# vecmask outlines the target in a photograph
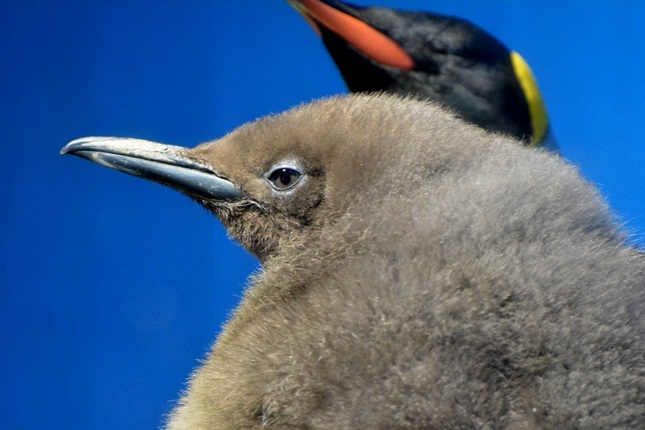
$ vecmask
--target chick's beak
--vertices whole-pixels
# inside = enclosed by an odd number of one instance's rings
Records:
[[[229,180],[217,174],[213,168],[206,163],[193,157],[187,155],[188,148],[163,144],[139,139],[110,137],[86,137],[72,141],[61,149],[61,154],[72,154],[125,173],[154,181],[169,186],[192,196],[223,201],[236,201],[244,199],[245,195],[242,190]]]

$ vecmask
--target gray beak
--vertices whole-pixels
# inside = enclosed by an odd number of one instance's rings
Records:
[[[60,154],[72,154],[125,173],[154,181],[179,190],[189,195],[209,199],[228,201],[238,201],[246,197],[242,190],[230,181],[220,176],[207,164],[186,154],[188,148],[163,144],[139,139],[108,137],[85,137],[71,142],[61,149]]]

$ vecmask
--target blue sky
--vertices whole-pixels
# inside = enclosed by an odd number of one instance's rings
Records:
[[[59,157],[58,151],[68,140],[87,135],[130,136],[188,146],[216,138],[245,122],[320,97],[346,92],[344,84],[313,30],[283,1],[100,2],[93,1],[0,2],[0,142],[6,150],[0,160],[1,231],[3,262],[0,266],[0,422],[4,428],[156,428],[173,406],[189,374],[204,355],[241,294],[248,275],[258,268],[255,260],[227,238],[219,222],[188,199],[171,190],[70,157]],[[469,19],[497,36],[529,62],[540,84],[563,155],[581,168],[584,175],[597,185],[640,243],[645,243],[645,121],[645,3],[562,1],[381,1],[389,7],[432,10]]]

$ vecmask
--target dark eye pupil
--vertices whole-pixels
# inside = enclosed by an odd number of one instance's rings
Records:
[[[279,178],[280,185],[287,186],[291,184],[292,180],[292,174],[287,169],[283,169],[280,173]]]
[[[274,170],[268,178],[277,189],[285,189],[295,184],[301,175],[298,171],[290,168],[280,168],[275,170]]]

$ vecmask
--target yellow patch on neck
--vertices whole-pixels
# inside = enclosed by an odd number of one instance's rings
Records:
[[[529,66],[519,53],[513,51],[511,54],[511,60],[514,72],[521,86],[528,103],[529,110],[532,128],[532,136],[533,145],[541,145],[542,141],[546,136],[549,126],[548,116],[544,102],[538,87],[537,82]]]

